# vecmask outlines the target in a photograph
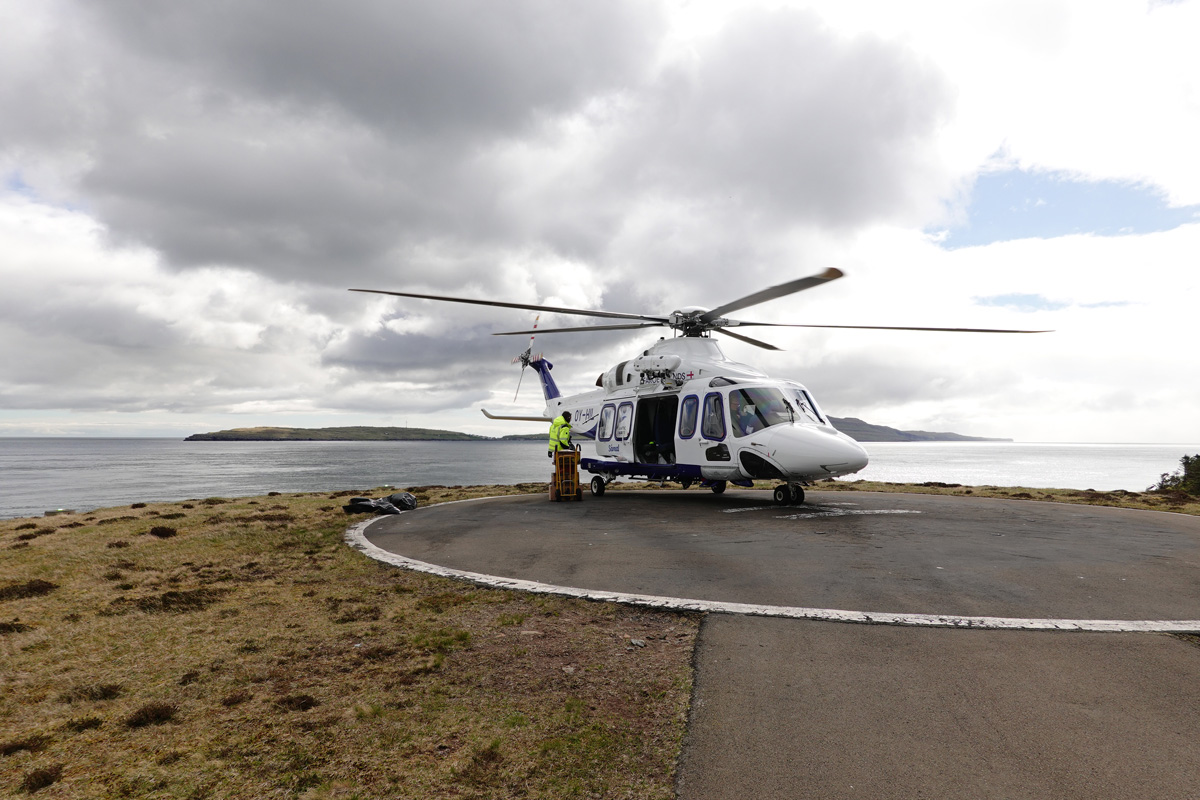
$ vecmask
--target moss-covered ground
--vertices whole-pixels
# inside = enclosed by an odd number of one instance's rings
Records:
[[[380,565],[344,545],[343,493],[150,503],[77,515],[0,522],[0,797],[34,794],[39,798],[341,798],[670,797],[687,710],[697,617],[487,589]],[[417,489],[421,503],[545,489],[540,486]]]

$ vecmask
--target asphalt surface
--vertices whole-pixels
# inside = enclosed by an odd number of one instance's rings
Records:
[[[1200,646],[1181,637],[1144,633],[1081,633],[926,629],[711,614],[701,627],[692,714],[679,772],[680,798],[773,797],[1200,798]],[[720,496],[695,491],[612,492],[575,503],[551,503],[539,495],[441,505],[378,521],[366,531],[371,543],[402,556],[461,570],[581,588],[746,603],[922,614],[1121,620],[1200,619],[1200,519],[1168,514],[1059,504],[923,495],[811,492],[804,507],[775,507],[766,492],[730,491]]]

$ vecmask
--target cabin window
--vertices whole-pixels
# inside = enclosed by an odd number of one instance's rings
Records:
[[[686,439],[690,438],[695,434],[696,428],[699,400],[696,395],[689,395],[683,399],[681,411],[679,429],[679,438]]]
[[[718,393],[711,393],[705,396],[704,404],[703,419],[701,430],[702,436],[707,439],[720,440],[725,438],[726,432],[723,403],[722,396]]]
[[[606,441],[611,439],[613,435],[613,425],[615,418],[615,407],[609,403],[602,408],[598,429],[598,438]]]
[[[615,436],[618,441],[623,441],[628,439],[630,432],[633,407],[631,403],[626,402],[619,405],[617,412],[617,418]]]

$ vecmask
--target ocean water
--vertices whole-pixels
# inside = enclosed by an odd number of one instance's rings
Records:
[[[186,442],[178,439],[0,438],[0,518],[35,516],[56,508],[83,510],[141,502],[285,492],[362,489],[384,486],[500,484],[548,480],[551,468],[542,442]],[[1200,445],[957,443],[867,443],[872,462],[856,478],[899,482],[937,481],[960,484],[1141,491],[1156,481],[1161,474],[1177,470],[1181,456],[1200,453]]]

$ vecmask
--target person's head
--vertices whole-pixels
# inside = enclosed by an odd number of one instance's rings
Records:
[[[572,417],[571,413],[568,411],[564,411],[562,416],[567,423],[571,422]]]

